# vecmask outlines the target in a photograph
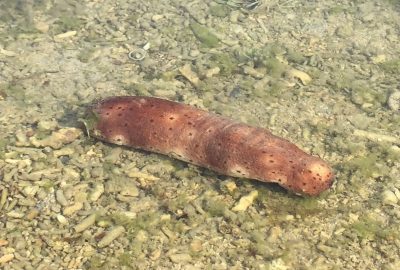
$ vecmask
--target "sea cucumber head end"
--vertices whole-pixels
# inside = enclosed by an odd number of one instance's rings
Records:
[[[302,169],[295,174],[296,176],[292,184],[292,188],[295,193],[313,196],[319,195],[321,193],[331,187],[334,177],[332,170],[324,161],[318,158],[313,157],[311,160],[305,163]]]

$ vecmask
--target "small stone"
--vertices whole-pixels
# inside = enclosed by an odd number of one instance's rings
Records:
[[[199,253],[203,248],[201,240],[197,239],[194,239],[190,244],[190,249],[192,252]]]
[[[97,201],[104,192],[104,185],[101,183],[96,183],[92,191],[89,195],[89,200],[93,202]]]
[[[67,32],[59,34],[55,36],[54,37],[56,41],[60,41],[62,39],[71,37],[76,35],[77,33],[77,31],[67,31]]]
[[[192,258],[190,255],[185,253],[180,253],[182,254],[172,254],[169,256],[172,262],[177,263],[182,263],[189,262],[193,259]]]
[[[382,63],[386,61],[386,55],[382,54],[381,54],[371,57],[371,59],[374,64],[378,64]]]
[[[59,223],[64,225],[68,224],[68,220],[62,215],[61,214],[57,214],[57,215],[56,217],[59,222]]]
[[[47,33],[49,29],[49,25],[48,23],[39,21],[39,22],[36,23],[35,26],[36,29],[43,33]]]
[[[393,111],[400,111],[400,91],[393,91],[395,92],[391,93],[388,99],[387,104],[389,108]]]
[[[57,125],[58,125],[56,121],[48,121],[42,120],[38,122],[37,127],[39,130],[43,131],[47,131],[56,129]]]
[[[187,64],[180,68],[179,67],[179,72],[189,81],[195,86],[196,86],[199,84],[200,80],[196,73],[192,71],[191,66],[188,64]]]
[[[220,68],[218,67],[213,67],[215,68],[211,68],[207,70],[206,69],[205,76],[206,78],[210,78],[214,76],[219,74],[220,72]]]
[[[139,191],[135,183],[131,179],[124,177],[116,177],[112,179],[111,179],[105,183],[105,187],[104,187],[106,192],[110,192],[112,193],[116,192],[120,193],[118,195],[122,196],[135,197],[139,195]]]
[[[13,211],[9,211],[7,214],[8,217],[15,218],[22,218],[26,215],[22,212],[17,211],[15,210],[11,210]]]
[[[190,49],[189,56],[192,57],[196,57],[200,55],[200,51],[196,49],[192,49],[191,51]]]
[[[48,146],[54,149],[58,149],[62,147],[63,145],[68,144],[76,140],[82,133],[83,132],[79,129],[75,128],[63,128],[56,131],[53,131],[51,135],[43,139],[39,139],[35,136],[29,138],[30,142],[33,146],[38,147],[44,147]]]
[[[28,220],[32,220],[37,217],[40,213],[40,211],[36,208],[32,208],[26,215],[26,219]]]
[[[68,204],[68,202],[64,195],[63,190],[60,189],[56,191],[56,201],[62,206],[67,206]]]
[[[73,148],[69,147],[64,147],[66,148],[62,148],[58,150],[53,151],[54,156],[56,157],[65,156],[69,156],[75,153],[75,150]]]
[[[233,193],[237,188],[237,186],[234,181],[228,180],[229,181],[224,181],[221,186],[222,190],[227,191],[229,193]]]
[[[14,254],[10,253],[12,254],[6,254],[0,257],[0,264],[6,263],[14,259]]]
[[[312,79],[308,74],[302,71],[295,69],[291,69],[286,73],[290,76],[288,77],[293,77],[300,80],[303,85],[306,85],[310,83]]]
[[[389,205],[394,205],[398,203],[398,199],[399,200],[395,194],[395,193],[390,190],[386,190],[381,193],[383,203]]]
[[[276,242],[281,235],[282,233],[282,229],[280,227],[276,226],[274,227],[272,227],[269,231],[269,236],[267,237],[267,241],[271,243],[272,243]]]
[[[0,246],[4,246],[8,245],[8,241],[4,239],[0,239]]]
[[[96,220],[96,214],[93,214],[84,219],[78,224],[74,228],[77,233],[81,232],[85,230],[94,224]]]
[[[164,15],[160,14],[156,14],[152,16],[151,20],[155,22],[156,22],[161,19],[164,18]]]
[[[32,197],[36,194],[39,189],[39,186],[26,186],[25,188],[24,186],[23,193],[27,196]]]
[[[137,197],[139,195],[139,191],[137,187],[133,184],[133,181],[132,184],[128,185],[125,189],[121,190],[120,194],[123,196]]]
[[[117,238],[125,232],[125,230],[123,226],[116,226],[111,230],[99,241],[98,246],[99,248],[105,247],[109,245]]]
[[[63,214],[67,216],[69,216],[82,209],[83,207],[83,203],[81,202],[77,202],[73,204],[73,205],[65,207],[63,211]]]
[[[265,74],[254,68],[250,66],[246,65],[243,67],[243,71],[244,73],[249,75],[257,79],[260,79],[264,77],[265,75]]]

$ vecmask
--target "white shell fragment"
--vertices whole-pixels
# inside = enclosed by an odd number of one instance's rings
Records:
[[[253,201],[257,198],[258,194],[258,192],[257,190],[253,190],[255,191],[251,191],[248,195],[242,197],[239,201],[232,209],[232,211],[238,212],[247,210],[248,207],[252,205]]]

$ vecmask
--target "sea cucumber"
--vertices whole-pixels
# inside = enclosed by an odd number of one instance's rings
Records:
[[[273,134],[268,130],[239,123],[225,117],[215,114],[184,104],[154,97],[126,96],[108,98],[90,105],[84,121],[89,135],[109,143],[127,146],[168,155],[212,170],[230,176],[254,179],[264,182],[273,182],[298,195],[317,195],[331,187],[334,178],[332,170],[325,161],[317,157],[309,155],[290,142]]]

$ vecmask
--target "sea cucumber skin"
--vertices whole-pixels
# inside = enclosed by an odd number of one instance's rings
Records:
[[[87,118],[87,127],[89,135],[110,143],[128,146],[171,156],[215,171],[222,174],[238,177],[254,179],[265,182],[274,182],[288,190],[300,195],[317,195],[330,187],[334,177],[331,168],[320,158],[307,154],[292,143],[271,133],[265,129],[254,127],[184,104],[152,97],[128,96],[110,97],[94,104],[89,107]]]

